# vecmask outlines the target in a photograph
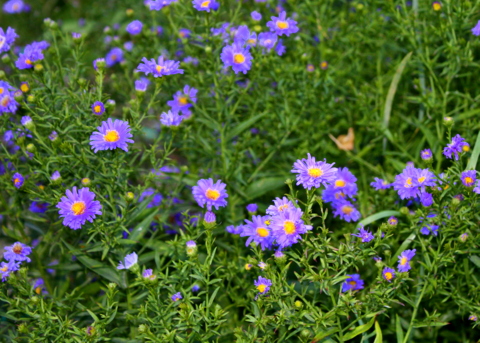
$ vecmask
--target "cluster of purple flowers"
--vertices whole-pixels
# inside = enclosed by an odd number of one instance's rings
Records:
[[[12,272],[19,270],[21,263],[25,261],[30,263],[31,259],[27,256],[31,254],[32,248],[20,242],[17,242],[10,246],[6,246],[5,249],[4,257],[7,262],[2,261],[0,264],[0,273],[2,277],[2,282],[5,282]]]
[[[15,113],[17,110],[19,105],[15,98],[15,93],[17,90],[13,87],[6,81],[0,81],[0,115],[3,113]]]
[[[34,62],[44,59],[43,50],[47,49],[51,45],[45,41],[39,42],[34,42],[26,46],[22,54],[21,52],[15,64],[18,69],[28,69],[33,68]]]
[[[5,32],[2,27],[1,29],[0,27],[0,53],[6,52],[9,51],[15,40],[18,36],[15,31],[15,30],[10,27],[9,26]]]
[[[213,0],[193,0],[192,3],[195,9],[199,11],[203,11],[210,12],[210,10],[214,10],[214,11],[218,10],[220,4],[217,1]]]
[[[423,206],[427,207],[433,205],[433,198],[431,194],[426,191],[426,187],[435,186],[436,182],[435,176],[428,168],[424,169],[415,168],[414,166],[407,166],[400,174],[395,176],[395,180],[392,187],[397,191],[401,199],[411,199],[416,198],[420,200]]]

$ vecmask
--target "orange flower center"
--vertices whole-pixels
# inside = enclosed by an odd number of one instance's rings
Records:
[[[357,283],[355,282],[357,281],[353,281],[353,280],[349,282],[348,282],[351,286],[355,287]]]
[[[412,182],[412,178],[407,178],[405,182],[405,187],[409,188],[413,185]]]
[[[184,105],[188,104],[188,98],[184,96],[182,96],[178,98],[178,103],[179,101],[180,105]]]
[[[441,10],[442,7],[441,4],[436,2],[436,3],[433,4],[433,8],[436,12],[437,11]]]
[[[284,224],[284,230],[286,234],[294,234],[296,231],[295,224],[291,221],[285,221]]]
[[[1,101],[1,105],[3,106],[7,106],[10,101],[10,97],[7,95],[3,97]]]
[[[201,3],[201,8],[208,8],[208,7],[210,3],[210,1],[205,1]]]
[[[419,178],[418,177],[418,182],[421,183],[422,183],[427,179],[425,178],[427,177],[423,176]]]
[[[12,251],[16,254],[21,254],[23,249],[21,245],[17,244],[16,243],[13,247]]]
[[[323,171],[319,168],[309,168],[308,170],[308,174],[310,177],[317,178],[323,175]]]
[[[100,113],[101,111],[101,106],[100,105],[96,105],[94,108],[95,113]]]
[[[211,200],[216,201],[220,196],[220,192],[216,190],[212,189],[207,189],[206,193],[206,197]]]
[[[156,70],[159,74],[164,68],[164,67],[159,65],[156,66]]]
[[[335,182],[335,186],[338,187],[345,187],[346,185],[346,181],[342,180],[336,180]]]
[[[266,292],[265,291],[267,286],[265,284],[261,284],[256,287],[260,293]]]
[[[72,212],[77,216],[78,215],[84,214],[85,210],[86,210],[86,206],[85,202],[81,201],[78,201],[74,203],[73,204],[71,207]]]
[[[474,180],[470,177],[465,177],[465,181],[464,179],[466,185],[471,186],[474,182]]]
[[[464,152],[468,152],[470,149],[470,147],[466,145],[465,144],[462,148],[462,149]]]
[[[284,204],[286,205],[282,205],[278,207],[278,211],[281,212],[282,212],[287,209],[288,209],[288,204]]]
[[[15,178],[14,181],[15,185],[16,184],[20,183],[20,179],[19,178]]]
[[[32,61],[30,59],[26,59],[25,62],[26,64],[31,65],[32,65]]]
[[[37,294],[40,294],[42,290],[42,288],[41,287],[37,287],[35,290],[36,295]]]
[[[239,53],[238,54],[234,54],[233,61],[234,59],[234,63],[239,64],[243,63],[244,61],[245,63],[245,56],[243,54]]]
[[[384,275],[386,279],[386,280],[390,281],[393,277],[392,273],[390,272],[386,272]]]
[[[342,207],[342,212],[347,215],[351,214],[353,211],[353,207],[346,205]]]
[[[406,264],[408,261],[407,257],[402,257],[400,262],[400,266],[401,264],[402,266]]]
[[[3,94],[4,90],[4,88],[2,87],[0,87],[0,95]]]
[[[277,23],[277,27],[280,29],[287,29],[289,26],[288,22],[284,21],[278,21]]]
[[[0,268],[0,271],[5,272],[8,270],[8,266],[4,266],[6,267]]]
[[[258,227],[256,231],[259,236],[265,238],[263,237],[267,237],[269,236],[269,232],[266,228],[260,227],[259,229]]]
[[[107,142],[117,142],[120,138],[119,133],[115,130],[110,130],[106,132],[108,133],[104,135],[104,140]]]

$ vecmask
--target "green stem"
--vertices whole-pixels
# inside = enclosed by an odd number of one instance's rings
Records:
[[[419,305],[423,297],[427,285],[426,281],[425,283],[421,293],[415,305],[414,311],[413,311],[411,319],[408,330],[405,336],[403,343],[407,343],[409,341],[409,337],[411,333],[413,326],[414,321],[418,310]]]

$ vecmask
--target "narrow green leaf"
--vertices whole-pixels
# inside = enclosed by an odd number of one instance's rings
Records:
[[[399,316],[397,314],[396,316],[396,331],[397,343],[403,343],[404,339],[404,333],[401,324],[401,320]]]
[[[470,159],[465,170],[471,170],[476,169],[477,162],[480,154],[480,131],[479,131],[475,145]]]
[[[130,234],[129,238],[131,239],[129,240],[135,241],[141,239],[146,232],[147,232],[149,227],[158,211],[156,208],[154,211],[153,211],[136,226]]]
[[[375,321],[375,327],[376,337],[374,341],[374,343],[383,343],[383,336],[382,331],[378,322],[379,321]]]
[[[282,176],[283,177],[277,177],[263,178],[257,181],[256,181],[249,185],[245,192],[248,197],[248,201],[254,199],[264,194],[269,191],[277,189],[283,186],[286,178]]]
[[[208,307],[209,309],[212,305],[217,293],[218,293],[218,292],[220,288],[221,287],[217,287],[211,296],[209,301],[208,303]]]
[[[413,232],[402,244],[399,248],[394,255],[393,254],[390,261],[391,265],[405,249],[413,242],[416,236],[415,232],[414,234]]]
[[[428,327],[436,327],[443,326],[451,324],[447,322],[431,322],[429,323],[421,323],[415,324],[414,323],[413,328]]]
[[[335,333],[339,331],[339,328],[335,327],[334,328],[330,328],[330,329],[326,331],[322,331],[316,334],[313,341],[315,342],[325,338],[334,334]]]
[[[256,123],[263,117],[268,113],[261,113],[247,120],[242,122],[241,124],[236,126],[226,134],[226,141],[229,141],[240,134],[242,132],[252,126]]]
[[[473,255],[469,256],[469,258],[473,264],[474,263],[479,269],[480,267],[480,257],[479,257],[476,255]]]
[[[362,220],[358,223],[359,227],[361,225],[365,226],[380,219],[387,217],[396,216],[400,216],[401,214],[400,212],[391,210],[386,210],[388,211],[382,211],[369,216]]]
[[[369,330],[373,325],[376,317],[372,317],[372,319],[366,324],[358,326],[356,328],[349,332],[344,335],[343,337],[345,341],[350,340],[359,335]]]

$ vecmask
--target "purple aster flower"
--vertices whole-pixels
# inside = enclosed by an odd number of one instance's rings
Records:
[[[393,281],[392,280],[395,276],[395,270],[393,268],[385,267],[382,272],[383,276],[383,278],[389,282]]]
[[[455,160],[458,160],[459,158],[458,154],[465,151],[468,151],[470,147],[468,143],[458,134],[457,135],[453,137],[451,143],[447,144],[448,145],[444,148],[443,153],[446,157],[451,159],[452,157],[452,153],[455,157]]]
[[[32,260],[27,256],[31,253],[32,249],[32,248],[22,243],[18,242],[16,242],[11,246],[7,246],[3,249],[5,249],[4,258],[8,261],[17,261],[22,262],[24,261],[29,262]]]
[[[221,53],[221,58],[226,68],[231,66],[233,71],[237,74],[241,72],[245,74],[251,69],[252,60],[252,56],[247,48],[242,47],[239,43],[235,43],[232,45],[228,45],[224,47]]]
[[[273,236],[280,248],[288,247],[296,243],[303,238],[300,236],[313,228],[309,225],[305,225],[302,219],[303,212],[298,208],[293,208],[289,210],[281,212],[276,216],[271,219],[271,228]]]
[[[46,291],[45,284],[43,278],[39,278],[35,280],[33,284],[33,288],[34,292],[38,295],[43,294],[47,294],[48,292]]]
[[[320,64],[320,68],[323,70],[329,69],[328,68],[329,65],[327,61],[322,61]]]
[[[218,9],[219,4],[214,0],[193,0],[192,3],[195,9],[199,11],[205,11],[210,12],[211,9],[214,10]]]
[[[473,192],[477,194],[480,194],[480,183],[478,180],[477,182],[474,188],[473,187]]]
[[[478,319],[478,317],[477,316],[472,314],[473,315],[471,315],[467,318],[472,321],[477,321]]]
[[[158,11],[174,2],[175,1],[169,0],[149,0],[145,1],[145,3],[149,8],[150,10],[154,10]]]
[[[259,292],[260,294],[264,294],[267,293],[272,285],[272,283],[269,279],[259,276],[257,280],[254,283],[254,284],[256,288]]]
[[[4,12],[12,14],[17,13],[26,12],[30,10],[30,6],[26,4],[25,4],[23,0],[8,0],[3,6],[3,8]]]
[[[356,183],[357,179],[347,168],[339,168],[336,173],[334,181],[332,185],[335,190],[340,190],[346,195],[352,197],[357,194],[357,187]]]
[[[163,55],[157,58],[158,63],[152,58],[149,62],[146,57],[142,58],[142,63],[138,64],[137,71],[143,72],[147,75],[151,73],[155,78],[160,77],[168,75],[179,74],[183,74],[183,70],[178,68],[180,63],[172,60],[164,60]]]
[[[354,290],[352,291],[363,289],[364,287],[364,281],[361,279],[359,274],[353,274],[351,275],[347,275],[348,277],[342,285],[342,292],[346,292],[350,290]]]
[[[344,199],[340,199],[340,200],[333,202],[332,206],[334,207],[334,215],[335,217],[340,216],[340,218],[348,222],[352,221],[355,222],[359,220],[361,216],[360,212],[356,209],[352,203]]]
[[[357,237],[362,239],[360,240],[364,243],[367,243],[374,239],[374,235],[370,232],[362,227],[360,227],[359,229],[358,227],[359,233],[357,234],[352,234],[350,235],[355,236]]]
[[[254,203],[247,205],[246,208],[248,212],[253,213],[257,212],[258,208],[258,205]]]
[[[431,235],[437,236],[438,234],[439,225],[435,225],[431,224],[433,225],[427,225],[421,228],[420,231],[423,235],[428,235],[433,234]]]
[[[271,248],[272,242],[273,242],[271,229],[265,223],[270,217],[254,216],[256,215],[252,216],[252,221],[245,220],[245,225],[243,225],[243,230],[240,235],[242,237],[249,237],[246,242],[247,248],[253,240],[256,245],[260,245],[263,250]]]
[[[433,203],[434,202],[432,194],[431,194],[427,192],[422,192],[420,195],[420,200],[422,204],[422,206],[427,207],[431,206]]]
[[[315,69],[316,68],[312,65],[314,64],[308,64],[306,68],[308,72],[313,72]]]
[[[63,225],[67,226],[74,230],[80,229],[82,225],[84,225],[87,220],[92,223],[96,216],[102,214],[101,210],[102,206],[99,201],[95,201],[95,193],[91,192],[88,188],[83,188],[77,191],[77,187],[73,187],[72,190],[66,190],[66,196],[62,197],[56,207],[60,209],[59,211],[60,217],[63,217]]]
[[[23,126],[27,126],[31,124],[32,122],[32,120],[30,116],[23,116],[21,119],[21,123]]]
[[[191,37],[191,32],[192,34],[191,30],[185,28],[181,28],[180,30],[179,28],[179,36],[184,39],[187,39]]]
[[[212,178],[209,179],[202,179],[198,181],[197,185],[192,187],[192,193],[195,199],[200,207],[204,208],[205,204],[208,210],[211,211],[213,205],[217,211],[221,207],[227,206],[227,202],[225,199],[229,196],[225,190],[226,184],[219,180],[214,184]]]
[[[433,155],[431,150],[430,149],[426,149],[421,151],[421,156],[422,160],[429,161],[432,159]]]
[[[4,81],[0,81],[0,114],[3,113],[15,113],[18,107],[18,103],[15,99],[14,92],[14,88],[10,86],[10,84]]]
[[[12,177],[12,181],[15,187],[18,189],[24,184],[24,177],[19,173],[15,173]]]
[[[160,121],[162,125],[169,126],[179,126],[183,120],[184,118],[183,116],[179,115],[177,111],[170,111],[170,110],[167,112],[163,112],[160,117]]]
[[[274,257],[277,259],[281,259],[285,257],[285,255],[281,250],[277,250],[274,254]]]
[[[105,107],[103,103],[99,101],[96,101],[91,107],[93,114],[98,115],[102,115],[105,111]]]
[[[133,35],[137,35],[142,32],[143,24],[142,22],[138,20],[135,20],[133,21],[127,25],[126,30],[129,34]]]
[[[462,172],[461,176],[461,180],[464,186],[468,187],[472,187],[475,184],[476,180],[476,170],[470,170]]]
[[[290,34],[298,32],[297,22],[289,18],[286,18],[286,12],[282,11],[279,15],[279,17],[272,16],[270,21],[267,23],[267,27],[269,27],[271,31],[276,33],[279,36],[284,35],[289,36]]]
[[[392,216],[388,219],[388,225],[392,226],[396,226],[398,223],[398,219],[396,217]]]
[[[26,46],[23,52],[19,56],[15,64],[18,69],[26,69],[33,68],[33,63],[40,60],[43,60],[44,56],[42,52],[49,47],[49,43],[44,41],[39,42],[34,42]]]
[[[251,16],[253,20],[258,21],[262,19],[262,15],[258,12],[257,11],[253,11],[252,13],[251,11]]]
[[[200,290],[200,286],[199,286],[195,284],[196,285],[193,285],[191,289],[193,293],[195,293],[199,291]]]
[[[386,181],[377,177],[374,178],[375,181],[369,184],[377,191],[380,190],[387,189],[393,186]]]
[[[5,282],[12,272],[20,270],[21,262],[16,262],[15,260],[11,260],[7,262],[1,262],[0,265],[0,273],[2,277],[2,282]]]
[[[115,121],[110,118],[106,121],[102,122],[101,126],[97,127],[98,132],[93,132],[90,138],[90,144],[95,153],[101,150],[113,150],[119,148],[127,152],[128,152],[128,147],[127,143],[134,143],[134,141],[130,139],[132,136],[128,122],[116,119]]]
[[[72,32],[72,37],[74,40],[78,40],[81,39],[82,35],[81,33]]]
[[[18,36],[15,31],[15,30],[10,27],[8,27],[6,31],[6,33],[1,27],[0,30],[0,53],[9,51],[11,46],[14,42],[17,37],[18,39]]]
[[[145,81],[147,80],[142,79],[140,80],[136,80],[135,83],[135,90],[138,92],[145,92],[148,86],[148,82]]]
[[[266,270],[265,269],[268,265],[264,262],[262,261],[258,263],[258,267],[262,270]]]
[[[192,105],[197,102],[197,94],[198,90],[188,85],[186,85],[183,90],[183,92],[179,91],[174,95],[174,99],[167,102],[167,105],[171,106],[172,111],[181,112],[185,115],[191,114],[190,108],[194,106]]]
[[[214,213],[210,211],[207,211],[204,216],[204,221],[209,224],[217,222],[216,221],[216,217]]]
[[[53,132],[49,135],[49,139],[52,141],[55,141],[58,137],[58,133],[56,131],[51,131]]]
[[[282,39],[278,39],[278,41],[276,45],[275,50],[278,55],[278,56],[282,56],[286,51],[286,47],[283,45],[283,41]]]
[[[117,63],[121,63],[124,59],[124,54],[122,49],[118,47],[115,47],[108,52],[105,58],[105,62],[107,67],[111,67]]]
[[[427,186],[431,187],[436,185],[436,181],[435,176],[432,172],[430,172],[428,168],[426,169],[415,169],[416,173],[416,175],[415,186],[419,187],[423,190],[425,190],[426,185]]]
[[[232,234],[240,235],[243,231],[244,227],[243,225],[236,226],[232,225],[226,227],[226,231]]]
[[[276,34],[271,32],[263,32],[259,34],[258,38],[259,42],[259,45],[269,50],[273,48],[274,48],[278,38]]]
[[[175,302],[182,299],[183,298],[180,292],[177,293],[171,296],[171,300],[174,302]]]
[[[98,70],[98,66],[97,65],[100,61],[102,64],[106,63],[105,58],[97,58],[99,59],[95,59],[93,62],[93,66],[95,70]]]
[[[59,171],[55,171],[51,176],[51,180],[54,181],[56,181],[61,178],[61,175]]]
[[[49,203],[45,203],[36,201],[32,201],[30,206],[29,209],[31,212],[36,213],[45,213],[48,208]]]
[[[322,199],[326,202],[334,202],[343,199],[345,199],[347,195],[344,192],[342,188],[335,188],[335,186],[331,184],[327,185],[325,189],[322,193]]]
[[[156,277],[157,276],[153,274],[153,270],[151,269],[145,269],[142,274],[142,277],[147,279],[154,280]]]
[[[413,250],[406,250],[402,252],[400,256],[398,256],[399,260],[397,268],[399,272],[408,272],[411,268],[410,262],[411,260],[415,255],[416,249],[411,249]]]
[[[294,204],[285,197],[281,199],[277,197],[274,201],[274,205],[270,205],[267,209],[266,212],[268,215],[275,216],[280,214],[281,213],[295,208]]]
[[[480,19],[475,26],[475,27],[471,29],[473,35],[478,36],[480,36]]]
[[[139,203],[143,202],[143,200],[144,200],[152,196],[153,196],[146,208],[158,207],[162,204],[163,197],[161,194],[154,192],[156,191],[152,188],[147,188],[140,196],[138,200]]]
[[[397,191],[401,199],[405,199],[412,198],[418,196],[419,190],[415,183],[416,183],[417,179],[417,170],[413,167],[406,167],[401,174],[395,176],[395,180],[393,184],[393,188]]]
[[[316,162],[314,157],[313,157],[308,153],[308,158],[306,159],[297,160],[294,164],[291,172],[299,175],[296,176],[297,182],[297,186],[301,184],[304,188],[309,190],[313,187],[318,188],[323,184],[325,186],[333,182],[338,168],[333,168],[334,163],[330,164],[326,163],[326,160]]]
[[[118,266],[117,269],[120,270],[125,269],[129,269],[133,266],[137,264],[138,260],[138,256],[134,251],[133,253],[126,255],[126,256],[123,261],[120,261]]]

